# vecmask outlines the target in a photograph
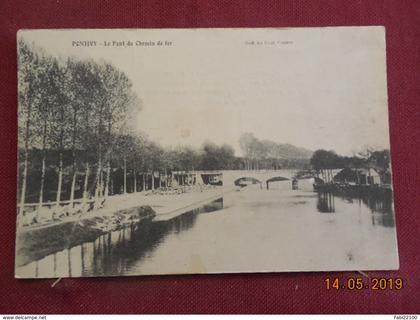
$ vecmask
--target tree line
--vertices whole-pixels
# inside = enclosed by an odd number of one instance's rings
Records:
[[[44,200],[49,171],[54,171],[56,182],[56,201],[58,206],[62,199],[64,174],[71,177],[70,204],[74,201],[76,187],[81,170],[83,171],[84,181],[83,197],[87,199],[89,191],[89,179],[93,174],[95,183],[94,189],[95,197],[107,196],[111,170],[112,150],[111,146],[115,145],[127,123],[140,109],[141,103],[132,89],[132,83],[125,74],[107,62],[96,63],[92,60],[81,61],[74,58],[60,59],[49,55],[20,38],[18,45],[19,124],[19,174],[20,208],[21,213],[28,194],[28,184],[38,183],[38,201],[41,206]]]
[[[239,137],[239,142],[241,150],[244,155],[243,161],[244,163],[244,169],[249,170],[271,169],[290,168],[299,168],[301,169],[308,168],[309,164],[308,160],[311,156],[312,152],[306,149],[297,147],[290,144],[279,143],[265,139],[262,140],[257,138],[251,133],[244,133]]]
[[[38,203],[40,207],[47,201],[54,201],[58,207],[62,201],[68,201],[72,208],[76,198],[82,198],[84,203],[90,198],[99,199],[106,198],[111,194],[133,192],[146,189],[153,189],[156,183],[162,184],[162,175],[167,176],[173,171],[232,169],[238,166],[233,148],[227,145],[218,146],[209,142],[203,144],[202,148],[178,147],[167,150],[133,130],[129,120],[135,119],[141,108],[141,102],[134,91],[130,79],[122,72],[108,62],[96,62],[92,60],[81,60],[73,58],[62,59],[49,55],[42,50],[20,39],[18,43],[19,121],[18,125],[19,179],[18,190],[21,214],[26,202]]]
[[[364,169],[372,168],[376,169],[379,174],[383,175],[387,173],[390,165],[390,153],[388,149],[380,150],[375,150],[372,148],[365,148],[367,149],[352,156],[344,156],[338,155],[335,151],[320,149],[314,152],[310,160],[310,164],[312,169],[320,173],[324,181],[331,181],[333,177],[332,169],[350,168],[359,169],[366,168]]]
[[[21,214],[25,203],[35,203],[41,207],[45,202],[54,203],[58,207],[64,201],[73,207],[76,199],[81,199],[85,205],[90,198],[96,203],[112,194],[135,192],[168,184],[168,178],[175,171],[246,169],[278,169],[284,167],[304,167],[308,165],[308,158],[289,159],[285,155],[285,148],[292,152],[297,152],[292,145],[282,145],[266,140],[260,141],[251,134],[244,134],[239,141],[245,157],[237,157],[232,146],[206,142],[199,148],[180,146],[168,149],[163,148],[135,129],[135,122],[143,105],[134,90],[132,83],[125,73],[106,61],[97,62],[91,59],[82,60],[72,57],[62,59],[51,55],[19,38],[18,43],[18,70],[19,104],[18,131],[19,173],[18,194]]]

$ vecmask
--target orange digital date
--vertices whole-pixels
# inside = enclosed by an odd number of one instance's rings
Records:
[[[403,287],[403,278],[370,278],[370,279],[359,277],[350,277],[345,280],[337,278],[326,278],[324,282],[325,282],[326,289],[331,290],[329,289],[341,290],[339,289],[358,290],[362,290],[366,289],[375,290],[401,290]]]

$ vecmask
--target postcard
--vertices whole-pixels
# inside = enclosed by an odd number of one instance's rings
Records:
[[[16,260],[15,277],[20,278],[46,278],[218,273],[377,270],[395,270],[399,267],[391,173],[387,94],[385,29],[381,27],[329,27],[318,28],[163,29],[94,29],[20,30],[17,35],[18,73],[18,174]]]

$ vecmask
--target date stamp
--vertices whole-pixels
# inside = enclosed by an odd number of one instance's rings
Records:
[[[337,277],[333,278],[328,277],[324,280],[325,288],[328,290],[392,290],[401,290],[404,286],[402,278],[386,278],[382,277],[380,278],[374,277],[369,279],[360,277],[350,277],[346,279],[341,279]]]

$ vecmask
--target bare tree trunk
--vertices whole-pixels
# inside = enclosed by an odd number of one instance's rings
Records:
[[[100,106],[99,117],[99,121],[97,134],[98,150],[98,166],[96,176],[96,180],[95,199],[95,203],[97,203],[98,199],[101,195],[102,181],[101,182],[102,174],[102,137],[103,109],[103,105],[101,102]]]
[[[29,151],[29,135],[30,129],[31,107],[29,102],[28,107],[25,132],[25,148],[24,163],[24,167],[22,177],[22,186],[21,193],[20,206],[19,213],[20,215],[24,215],[24,207],[26,194],[27,182],[28,169]]]
[[[96,182],[95,197],[95,201],[96,203],[101,196],[102,180],[101,182],[102,176],[102,151],[101,144],[99,144],[98,155],[98,163],[96,175]]]
[[[83,189],[82,202],[82,207],[84,211],[86,209],[86,205],[89,195],[88,189],[90,170],[90,165],[88,161],[88,157],[86,153],[84,158],[85,162],[85,176]],[[90,113],[86,112],[85,117],[85,129],[87,133],[89,129],[89,114]]]
[[[77,165],[75,151],[74,146],[73,149],[73,173],[71,186],[70,199],[69,207],[72,208],[74,207],[74,196],[76,183],[77,173]]]
[[[44,186],[45,182],[46,162],[46,138],[47,122],[45,119],[44,121],[43,137],[42,148],[42,165],[41,172],[40,187],[39,198],[38,213],[42,206],[43,200]]]
[[[106,198],[108,198],[109,194],[110,183],[111,169],[111,165],[109,159],[108,162],[106,172],[106,178],[104,196]]]
[[[107,197],[108,199],[109,193],[110,178],[111,172],[111,167],[110,150],[108,150],[108,159],[107,163],[106,180],[106,184],[104,194],[106,199]],[[108,122],[108,139],[107,137],[108,148],[111,148],[111,142],[112,122],[112,114],[110,111]]]
[[[59,151],[59,157],[58,178],[58,182],[56,200],[56,206],[57,210],[60,205],[61,196],[62,188],[63,168],[63,154],[64,134],[64,123],[65,113],[64,108],[62,105],[61,114],[61,118],[60,116],[61,124],[60,140]]]
[[[134,193],[137,193],[137,174],[136,170],[133,171],[134,179]]]
[[[89,169],[89,164],[87,161],[86,163],[85,179],[84,182],[83,199],[83,205],[85,205],[87,201],[88,195],[88,183],[89,173],[90,167]]]
[[[104,195],[105,182],[104,181],[104,174],[103,167],[100,173],[100,197],[102,198]]]
[[[40,186],[39,201],[38,209],[41,209],[43,201],[43,197],[45,180],[46,165],[46,161],[45,150],[44,153],[42,160],[41,178],[40,182]]]
[[[102,166],[101,156],[99,156],[98,162],[98,166],[96,176],[96,182],[95,197],[95,201],[97,201],[100,195],[100,189],[101,185],[100,178],[101,174]]]
[[[124,194],[128,193],[127,192],[127,166],[126,161],[127,163],[125,156],[124,159],[124,187],[123,191],[124,189]]]
[[[76,168],[73,169],[73,174],[71,186],[70,201],[69,205],[71,209],[72,208],[74,207],[74,200],[75,188],[76,184],[77,172]]]
[[[62,184],[63,168],[63,153],[64,152],[60,151],[59,158],[58,178],[58,182],[56,200],[56,207],[58,208],[60,204],[62,188]]]
[[[152,175],[151,173],[152,181],[152,190],[156,189],[155,188],[155,183],[154,172],[152,169]]]
[[[142,184],[143,182],[142,187],[142,191],[145,191],[146,182],[145,179],[145,174],[143,171],[142,176]]]
[[[73,129],[72,146],[73,166],[73,174],[71,187],[69,208],[73,208],[74,206],[74,197],[75,189],[77,174],[77,170],[76,149],[76,145],[77,125],[77,111],[78,111],[76,107],[73,107]]]
[[[20,203],[20,207],[19,214],[24,214],[24,208],[26,192],[27,181],[28,163],[28,151],[25,151],[24,170],[23,169],[22,180],[22,187]]]

